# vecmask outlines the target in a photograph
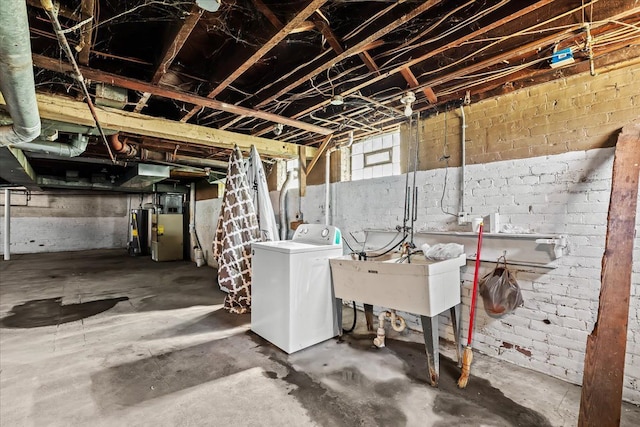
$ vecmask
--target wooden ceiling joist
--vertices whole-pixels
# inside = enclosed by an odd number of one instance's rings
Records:
[[[555,0],[541,0],[529,6],[521,9],[504,18],[493,22],[478,29],[462,36],[451,42],[445,43],[433,49],[426,53],[401,64],[390,70],[386,70],[382,75],[373,77],[343,92],[342,95],[347,96],[356,92],[394,74],[399,73],[408,67],[424,62],[426,60],[444,52],[453,46],[458,46],[487,33],[499,27],[522,17],[552,3]],[[292,116],[292,118],[300,118],[320,108],[329,104],[329,100],[324,100],[301,111]]]
[[[363,51],[363,47],[372,42],[376,41],[418,16],[435,6],[439,4],[443,0],[427,0],[408,13],[381,28],[350,47],[337,56],[318,64],[317,61],[311,61],[303,70],[304,75],[288,83],[273,95],[268,97],[257,104],[258,108],[266,105],[295,88],[308,81],[320,73],[324,72],[343,60],[351,56],[359,53]]]
[[[94,24],[91,21],[82,27],[81,34],[81,41],[80,43],[81,49],[78,54],[78,62],[83,65],[89,65],[89,58],[92,46],[93,28]],[[84,20],[91,18],[95,20],[94,13],[96,4],[94,0],[82,0],[81,5],[81,18]]]
[[[175,35],[165,49],[162,57],[151,80],[152,85],[157,85],[160,81],[162,77],[167,71],[178,54],[191,33],[199,21],[203,13],[203,9],[194,4],[188,16],[183,21]],[[149,92],[145,92],[134,109],[134,113],[142,111],[151,95]]]
[[[146,82],[96,70],[86,67],[79,67],[85,78],[128,89],[144,92],[148,92],[154,95],[183,102],[202,106],[239,115],[251,116],[293,127],[324,135],[332,133],[330,129],[274,114],[225,103],[212,99],[164,87],[156,86]],[[73,73],[71,65],[45,56],[33,54],[34,66],[62,73]]]
[[[262,46],[247,59],[221,82],[206,96],[209,98],[213,98],[219,94],[263,57],[309,17],[314,12],[324,4],[328,0],[312,0],[283,27],[279,30]],[[200,110],[201,106],[196,106],[180,120],[185,123]]]
[[[333,135],[327,135],[323,140],[312,159],[306,167],[305,172],[307,175],[310,174],[319,159],[323,154],[326,150],[329,144],[332,139]],[[306,153],[308,154],[308,150]]]
[[[230,149],[237,144],[243,152],[249,151],[251,145],[255,145],[262,156],[273,158],[285,158],[292,159],[298,157],[298,145],[242,134],[226,131],[159,118],[108,108],[97,108],[96,112],[102,128],[145,136],[191,144],[197,146]],[[41,117],[45,119],[84,126],[95,127],[95,122],[86,104],[75,100],[43,94],[37,94],[38,107]],[[308,156],[313,156],[317,150],[309,147],[306,152]],[[5,105],[5,100],[0,95],[0,104]]]
[[[409,67],[408,67],[400,71],[400,72],[409,85],[410,88],[415,88],[421,86],[413,73]],[[432,104],[437,103],[437,98],[433,90],[429,87],[426,87],[422,90],[425,95],[428,101]]]

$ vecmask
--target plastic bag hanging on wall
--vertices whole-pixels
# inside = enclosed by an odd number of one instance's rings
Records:
[[[481,280],[479,286],[480,294],[483,299],[485,309],[488,315],[495,318],[500,318],[513,311],[524,303],[521,291],[514,274],[507,266],[506,258],[503,256],[498,259],[496,266],[493,271],[484,276]]]

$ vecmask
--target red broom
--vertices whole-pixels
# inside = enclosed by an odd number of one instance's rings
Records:
[[[483,232],[483,223],[481,222],[479,226],[479,233],[477,247],[472,295],[471,301],[469,327],[467,345],[464,350],[462,360],[462,374],[457,383],[459,388],[465,388],[469,379],[471,362],[472,364],[473,354],[471,345],[473,332],[475,311],[477,296],[480,260]]]

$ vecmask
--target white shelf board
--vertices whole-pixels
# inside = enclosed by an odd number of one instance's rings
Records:
[[[553,251],[556,246],[552,243],[537,243],[541,240],[564,240],[564,236],[551,234],[522,234],[500,233],[484,233],[481,257],[481,261],[495,263],[499,257],[506,253],[507,263],[512,264],[548,268],[555,268],[552,262],[557,258],[556,252],[561,256],[563,251]],[[478,234],[474,232],[423,231],[414,233],[414,243],[418,249],[424,244],[434,245],[440,243],[455,243],[464,245],[467,260],[475,260]],[[402,235],[395,230],[366,230],[367,237],[365,250],[369,251],[379,249],[385,245],[387,249],[402,239]]]

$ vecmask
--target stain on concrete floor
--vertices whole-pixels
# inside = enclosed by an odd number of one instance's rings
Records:
[[[289,356],[251,332],[246,332],[250,317],[230,315],[219,308],[225,295],[216,288],[211,269],[197,269],[189,263],[154,263],[148,259],[130,258],[122,251],[92,251],[79,253],[25,255],[0,266],[3,277],[0,315],[5,319],[0,330],[0,367],[3,377],[0,412],[3,425],[165,425],[239,425],[238,417],[249,420],[245,425],[322,426],[480,426],[575,425],[580,388],[504,363],[495,362],[478,353],[467,390],[458,390],[455,383],[460,372],[455,363],[441,355],[440,388],[432,388],[428,383],[424,343],[403,341],[420,337],[387,338],[388,348],[374,349],[362,321],[354,335],[346,335],[342,344],[330,340]],[[60,310],[60,294],[66,300],[110,299],[114,296],[128,295],[129,303],[117,304],[87,321],[72,323],[56,328],[34,328],[23,330],[4,325],[25,305],[50,304]],[[639,426],[640,409],[623,403],[623,427]],[[91,275],[97,271],[115,271],[119,274],[102,274],[99,282]],[[237,409],[232,405],[238,398],[247,402]],[[492,379],[491,383],[475,375]]]
[[[439,427],[460,425],[460,417],[469,418],[473,417],[474,423],[479,423],[479,418],[489,415],[497,416],[509,425],[518,426],[551,426],[546,417],[539,413],[523,406],[506,397],[501,390],[492,386],[490,382],[485,379],[471,375],[467,386],[464,390],[457,387],[457,382],[461,372],[456,361],[440,354],[440,379],[438,385],[438,392],[434,404],[434,412],[444,417],[451,416],[451,423],[445,421],[434,425]],[[415,381],[428,384],[427,365],[424,344],[418,343],[388,339],[388,350],[406,362],[407,375]],[[470,372],[473,374],[473,365]]]
[[[16,305],[9,311],[8,316],[4,317],[0,323],[3,327],[14,328],[32,328],[55,325],[72,322],[90,317],[106,311],[112,308],[119,302],[128,300],[129,298],[125,296],[97,300],[73,304],[62,304],[62,297],[32,300]]]
[[[440,380],[438,388],[432,388],[429,383],[426,357],[424,344],[388,339],[388,345],[384,350],[371,347],[372,335],[345,335],[343,344],[364,353],[381,352],[390,352],[403,361],[407,380],[395,380],[383,381],[367,378],[355,365],[326,374],[327,379],[338,383],[353,392],[336,397],[334,391],[327,389],[321,378],[315,378],[306,373],[298,371],[286,363],[287,356],[259,338],[253,338],[265,348],[263,352],[289,369],[289,374],[283,379],[299,387],[292,393],[310,413],[313,419],[322,425],[367,425],[376,426],[405,425],[407,418],[397,405],[408,392],[408,383],[418,384],[436,395],[432,411],[442,419],[429,424],[439,427],[467,425],[516,426],[551,426],[546,417],[509,399],[498,389],[492,386],[487,380],[472,376],[466,390],[459,389],[456,384],[461,371],[456,362],[444,356],[440,355]],[[354,417],[344,417],[345,411]],[[330,414],[342,414],[334,419]]]

